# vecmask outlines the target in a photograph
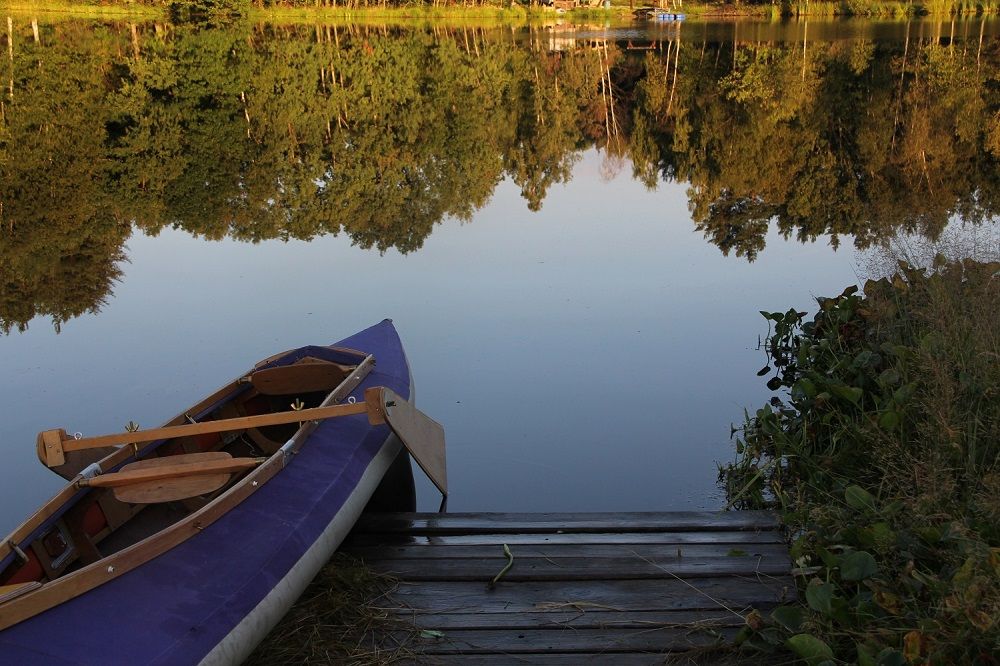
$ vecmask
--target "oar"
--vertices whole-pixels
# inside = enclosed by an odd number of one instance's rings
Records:
[[[227,452],[206,452],[200,453],[173,455],[147,459],[124,466],[120,471],[81,479],[76,482],[77,487],[112,487],[117,499],[130,503],[149,503],[173,501],[212,492],[226,484],[233,474],[254,468],[264,462],[268,458],[232,458]]]
[[[334,417],[367,413],[371,425],[386,423],[380,397],[381,386],[365,390],[366,401],[362,402],[225,419],[112,434],[78,439],[68,435],[64,429],[54,429],[41,432],[37,439],[37,452],[40,460],[50,468],[65,463],[65,452],[118,445],[139,443],[181,437],[324,419]],[[376,399],[369,401],[370,395]]]
[[[192,435],[238,430],[358,414],[367,414],[370,425],[387,423],[426,474],[443,494],[447,496],[447,481],[444,431],[442,426],[414,407],[411,403],[384,386],[365,389],[363,402],[226,419],[78,439],[71,437],[62,428],[40,432],[37,442],[37,450],[40,460],[49,467],[60,465],[65,461],[65,452],[125,444],[133,444]],[[142,465],[151,461],[140,461],[132,465]]]

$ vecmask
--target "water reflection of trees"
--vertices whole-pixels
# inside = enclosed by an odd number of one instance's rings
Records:
[[[635,176],[651,187],[666,179],[688,183],[691,213],[699,230],[725,252],[756,256],[772,219],[786,235],[808,240],[822,235],[851,236],[860,247],[900,230],[937,234],[953,213],[974,221],[1000,210],[1000,46],[996,40],[957,42],[913,37],[894,44],[855,40],[811,43],[695,42],[667,39],[648,50],[630,51],[625,44],[576,42],[574,50],[552,51],[485,30],[417,31],[322,27],[238,27],[222,30],[146,25],[60,23],[42,30],[38,40],[27,26],[4,39],[0,125],[0,327],[7,331],[42,313],[59,322],[100,306],[118,276],[125,241],[134,226],[152,235],[169,225],[208,238],[230,237],[250,241],[345,233],[360,246],[413,252],[444,216],[468,217],[487,202],[500,179],[513,179],[532,210],[539,209],[551,184],[565,181],[580,150],[594,145],[632,162]]]

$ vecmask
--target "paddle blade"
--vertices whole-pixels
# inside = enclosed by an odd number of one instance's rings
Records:
[[[114,487],[114,495],[118,500],[133,504],[142,504],[175,501],[213,492],[227,483],[232,476],[228,472],[217,474],[195,475],[136,483]],[[119,471],[126,472],[180,464],[199,463],[231,459],[230,453],[222,452],[205,452],[161,457],[138,461],[125,466]]]
[[[176,501],[210,493],[224,486],[229,480],[231,475],[227,473],[208,475],[196,475],[182,478],[158,480],[115,487],[113,492],[116,498],[120,501],[132,504],[146,504]]]
[[[381,411],[393,432],[397,435],[417,463],[443,495],[447,495],[447,471],[444,427],[419,410],[411,403],[389,389],[382,387],[380,403]],[[366,402],[371,399],[366,391]]]

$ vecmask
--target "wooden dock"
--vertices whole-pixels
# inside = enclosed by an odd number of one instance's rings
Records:
[[[372,514],[361,519],[341,551],[361,558],[375,570],[395,575],[401,582],[379,605],[389,608],[400,626],[416,627],[408,632],[385,631],[376,640],[389,650],[404,642],[420,664],[582,664],[588,662],[630,665],[663,663],[663,656],[716,645],[732,640],[752,608],[764,611],[796,596],[789,556],[774,515],[767,512],[684,512],[676,513],[502,514]],[[491,590],[487,585],[509,562],[503,547],[508,546],[514,563]]]

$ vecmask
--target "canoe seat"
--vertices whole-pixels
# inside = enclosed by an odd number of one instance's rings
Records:
[[[353,367],[308,357],[295,364],[254,371],[250,376],[250,380],[256,390],[262,395],[291,395],[322,391],[329,392],[335,388],[353,371]]]

